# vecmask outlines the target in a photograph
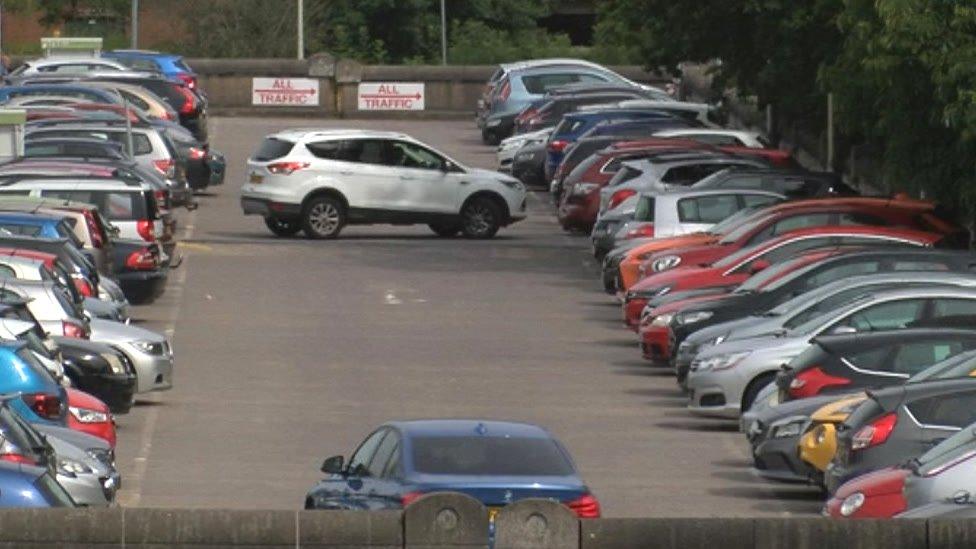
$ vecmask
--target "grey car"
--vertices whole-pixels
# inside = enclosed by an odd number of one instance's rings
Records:
[[[908,463],[911,473],[906,479],[903,491],[906,501],[906,507],[910,510],[941,502],[952,502],[956,504],[976,504],[976,476],[974,466],[976,462],[976,424],[971,424]]]
[[[84,468],[63,464],[58,474],[58,481],[62,482],[63,473],[71,469],[81,472],[83,477],[77,484],[77,492],[68,491],[73,497],[94,502],[89,504],[106,504],[114,501],[115,496],[122,483],[122,478],[116,467],[114,451],[107,441],[77,430],[53,425],[37,424],[30,426],[57,452],[60,447],[66,458],[84,465]],[[92,472],[86,472],[85,467]],[[83,490],[84,494],[78,493]]]
[[[687,382],[690,393],[688,409],[695,414],[715,417],[738,418],[741,411],[748,410],[758,393],[775,378],[776,373],[780,368],[809,347],[811,338],[828,333],[851,333],[905,328],[918,322],[937,317],[976,315],[976,289],[941,286],[924,286],[882,291],[856,297],[841,307],[815,316],[808,321],[770,336],[723,342],[701,351],[691,364]]]
[[[871,471],[905,462],[920,455],[976,421],[976,379],[970,377],[920,382],[876,391],[868,391],[868,397],[837,429],[837,450],[825,473],[825,483],[829,493],[834,493],[839,486],[851,478]]]
[[[90,320],[91,340],[107,344],[120,351],[130,360],[137,374],[137,394],[152,391],[163,391],[171,389],[173,385],[174,356],[172,348],[165,336],[140,327],[95,318]]]

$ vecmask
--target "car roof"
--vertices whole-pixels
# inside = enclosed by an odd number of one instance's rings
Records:
[[[372,138],[395,139],[405,139],[413,141],[414,139],[405,133],[399,132],[350,128],[295,128],[281,131],[267,136],[269,138],[278,138],[293,141],[298,141],[311,138]]]
[[[669,129],[658,132],[663,136],[672,134],[677,135],[690,133],[704,135],[726,135],[737,136],[760,137],[762,132],[755,131],[730,129],[708,128],[679,128],[677,129]]]
[[[759,195],[783,198],[786,199],[785,195],[772,191],[761,189],[739,189],[731,187],[730,188],[714,189],[694,189],[686,188],[661,192],[644,192],[638,193],[642,196],[647,196],[657,198],[671,198],[678,199],[694,197],[729,194],[742,194]]]
[[[544,429],[536,425],[526,423],[475,419],[427,419],[389,422],[385,425],[399,429],[406,437],[421,436],[456,437],[477,435],[486,436],[514,436],[526,438],[542,438],[549,439],[553,437]]]
[[[27,222],[37,224],[43,224],[47,223],[58,222],[63,218],[52,214],[40,213],[32,213],[4,210],[0,209],[0,219],[13,220]]]

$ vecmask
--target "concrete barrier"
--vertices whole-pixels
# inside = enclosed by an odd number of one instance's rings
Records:
[[[579,538],[580,524],[574,513],[560,503],[544,499],[526,499],[511,504],[501,509],[495,520],[495,529],[496,533],[494,547],[498,549],[559,549],[578,546]]]
[[[755,546],[754,525],[750,519],[723,519],[717,518],[701,519],[697,518],[655,519],[633,518],[635,519],[597,519],[581,521],[580,549],[610,548],[615,549],[634,548],[663,549],[713,549],[717,547],[724,549],[750,549]]]
[[[470,548],[487,548],[489,525],[487,509],[477,500],[465,494],[448,492],[426,495],[407,506],[403,513],[405,547],[413,549],[453,547]]]

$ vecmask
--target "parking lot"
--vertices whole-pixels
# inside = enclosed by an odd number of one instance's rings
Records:
[[[749,473],[748,446],[734,423],[690,417],[672,375],[641,362],[632,334],[621,329],[620,305],[601,291],[586,238],[565,235],[558,227],[545,193],[530,195],[530,218],[486,241],[436,238],[426,227],[349,227],[337,241],[273,238],[258,217],[242,217],[238,200],[245,159],[264,135],[286,127],[312,125],[308,120],[213,118],[210,143],[228,156],[228,183],[201,197],[200,210],[180,213],[180,245],[185,258],[161,300],[138,310],[148,327],[171,334],[177,355],[175,389],[145,397],[130,414],[119,418],[118,462],[124,481],[119,503],[130,506],[295,509],[317,477],[323,457],[349,453],[373,427],[392,418],[481,417],[530,421],[547,427],[567,445],[607,516],[747,516],[814,513],[821,507],[822,496],[810,487],[766,484]],[[403,130],[472,166],[494,168],[494,151],[483,144],[471,121],[322,121],[313,124]]]

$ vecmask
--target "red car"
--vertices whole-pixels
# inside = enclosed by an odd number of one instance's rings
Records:
[[[906,469],[896,468],[885,468],[855,478],[841,485],[824,506],[823,515],[835,518],[889,518],[906,510],[907,504],[903,491],[906,479],[910,472]]]
[[[841,244],[905,244],[931,246],[945,238],[943,234],[906,229],[870,226],[826,226],[795,230],[753,246],[743,248],[710,264],[695,266],[691,265],[656,273],[643,279],[630,288],[625,295],[623,306],[626,324],[636,331],[641,312],[649,299],[675,291],[693,290],[698,288],[731,287],[737,286],[753,275],[773,264],[792,258],[806,250]]]
[[[968,236],[963,229],[938,217],[935,213],[935,205],[929,202],[909,199],[848,197],[787,202],[758,212],[749,220],[723,236],[717,243],[671,250],[653,255],[643,262],[639,270],[642,277],[671,269],[678,266],[711,264],[748,246],[754,246],[766,240],[793,230],[821,226],[896,226],[941,234],[951,238],[952,243],[968,243]]]
[[[98,437],[106,441],[114,448],[116,444],[116,429],[114,419],[107,405],[96,397],[77,389],[67,388],[68,403],[67,426],[72,429]]]

